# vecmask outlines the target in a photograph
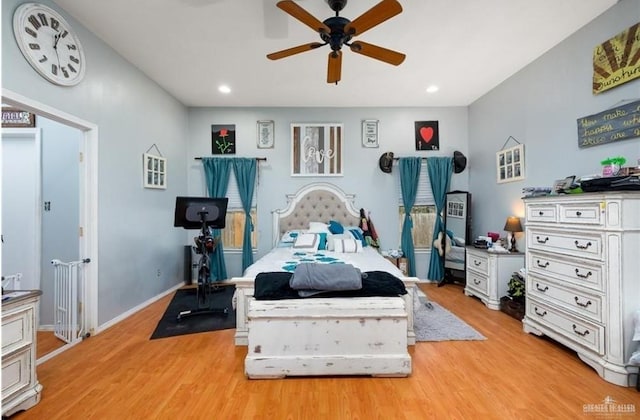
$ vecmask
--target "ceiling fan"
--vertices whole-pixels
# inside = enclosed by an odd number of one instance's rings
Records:
[[[403,62],[406,56],[401,53],[361,41],[352,41],[353,37],[357,36],[402,12],[402,7],[397,0],[383,0],[352,21],[339,15],[340,11],[346,6],[348,0],[326,0],[330,8],[335,12],[335,16],[320,21],[293,1],[289,0],[282,0],[275,5],[282,10],[319,33],[322,42],[312,42],[269,54],[266,57],[272,60],[276,60],[318,48],[328,44],[331,48],[328,58],[327,82],[337,84],[341,77],[342,50],[343,45],[350,47],[351,51],[397,66]]]

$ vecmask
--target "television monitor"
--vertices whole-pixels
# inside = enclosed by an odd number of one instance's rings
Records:
[[[228,198],[224,197],[215,198],[201,197],[192,197],[178,196],[176,199],[174,219],[174,227],[182,227],[185,229],[200,229],[202,226],[202,217],[204,214],[204,220],[207,226],[217,229],[224,229],[228,202]]]

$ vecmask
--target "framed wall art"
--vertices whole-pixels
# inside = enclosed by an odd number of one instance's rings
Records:
[[[519,144],[510,148],[504,148],[496,153],[497,179],[497,183],[511,182],[525,179],[524,172],[525,169],[524,164],[524,144]]]
[[[379,148],[378,129],[378,120],[362,120],[362,146],[368,148]]]
[[[274,121],[270,120],[257,121],[257,147],[261,149],[274,148]]]
[[[167,161],[164,157],[154,155],[147,153],[143,153],[143,184],[145,188],[166,189]]]
[[[292,123],[291,128],[292,153],[291,158],[291,176],[317,177],[326,176],[343,176],[343,158],[342,154],[343,144],[343,125],[338,123]]]
[[[223,125],[211,125],[212,147],[212,155],[219,155],[236,154],[236,131],[235,124],[225,124]]]
[[[2,127],[11,128],[15,127],[24,128],[31,128],[36,126],[35,121],[35,114],[26,111],[11,107],[2,107]]]
[[[439,150],[439,126],[438,121],[415,121],[415,150],[418,151],[431,150],[435,151]]]

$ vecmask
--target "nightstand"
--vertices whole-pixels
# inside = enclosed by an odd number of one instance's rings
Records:
[[[479,298],[489,309],[496,310],[500,310],[500,297],[507,295],[508,285],[511,275],[515,271],[519,271],[525,264],[524,257],[525,253],[494,253],[487,250],[471,247],[466,247],[466,284],[464,292],[468,296],[474,296]]]

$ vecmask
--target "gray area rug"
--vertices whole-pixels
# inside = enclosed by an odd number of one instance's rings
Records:
[[[485,340],[487,339],[466,323],[437,303],[428,300],[427,296],[418,288],[414,294],[414,329],[416,336],[416,341],[443,341],[466,340]]]

